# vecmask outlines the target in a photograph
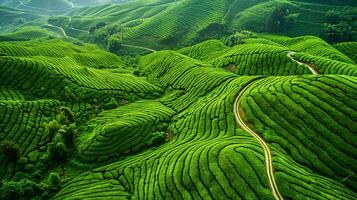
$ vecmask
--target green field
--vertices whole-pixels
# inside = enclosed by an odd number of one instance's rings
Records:
[[[194,199],[262,199],[281,200],[320,199],[352,200],[357,198],[357,38],[352,34],[357,33],[357,3],[352,0],[337,1],[303,0],[154,0],[120,1],[40,0],[0,0],[0,89],[0,200],[45,199],[61,200],[94,199],[181,200]]]

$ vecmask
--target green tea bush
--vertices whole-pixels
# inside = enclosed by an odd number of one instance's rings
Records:
[[[355,101],[351,101],[357,95],[354,91],[356,78],[347,76],[333,76],[312,77],[292,77],[286,78],[272,77],[268,78],[264,84],[258,84],[254,85],[247,91],[242,103],[248,119],[257,129],[263,136],[268,135],[266,141],[284,146],[295,161],[308,167],[314,171],[336,180],[346,177],[350,174],[350,169],[354,169],[357,161],[354,157],[353,150],[353,131],[357,129],[354,117],[353,117]],[[346,184],[355,189],[356,177],[351,177]],[[320,91],[324,91],[323,95]]]

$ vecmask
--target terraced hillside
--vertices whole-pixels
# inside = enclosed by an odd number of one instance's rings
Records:
[[[272,49],[253,41],[230,48],[217,41],[210,41],[178,51],[187,55],[172,51],[162,51],[144,56],[139,63],[141,72],[152,82],[158,83],[165,92],[156,108],[156,112],[147,115],[145,109],[140,116],[147,119],[136,122],[139,116],[130,114],[136,111],[138,105],[151,104],[150,102],[139,102],[132,104],[131,112],[129,105],[103,114],[96,119],[99,124],[85,144],[95,146],[98,151],[91,150],[93,159],[101,158],[102,152],[110,152],[115,143],[124,142],[128,139],[113,139],[122,135],[123,125],[130,117],[134,124],[125,127],[128,133],[137,133],[131,139],[135,145],[150,129],[138,133],[136,125],[140,122],[151,123],[150,119],[163,110],[170,113],[172,120],[167,121],[163,114],[155,118],[168,125],[166,129],[166,143],[150,150],[98,168],[89,173],[84,173],[63,186],[53,199],[102,198],[135,199],[303,199],[307,198],[320,199],[357,199],[355,184],[356,178],[355,160],[356,104],[356,74],[340,75],[333,70],[324,70],[324,74],[310,75],[309,65],[288,57],[287,52],[295,50],[282,45],[268,52],[263,49]],[[210,56],[222,59],[218,56],[245,54],[245,60],[249,60],[250,52],[245,50],[254,44],[254,56],[266,61],[266,54],[275,53],[282,56],[273,56],[278,60],[293,60],[289,62],[281,62],[276,68],[286,68],[289,73],[273,73],[250,76],[240,76],[228,70],[218,62],[212,62]],[[328,60],[328,55],[321,56],[306,44],[307,50],[304,54]],[[346,59],[342,53],[330,46],[326,48]],[[244,127],[249,127],[263,142],[252,136]],[[267,164],[271,165],[273,176],[269,176],[266,170]],[[242,119],[243,127],[236,123],[237,114]],[[258,68],[252,62],[246,67],[252,70]],[[343,62],[352,68],[356,68],[355,64]],[[262,144],[266,145],[269,153],[263,151]],[[235,112],[234,102],[238,102],[237,112]],[[261,41],[275,42],[261,37]],[[206,49],[217,49],[208,54]],[[126,114],[120,114],[121,110],[127,110]],[[108,120],[107,129],[102,126]],[[116,150],[119,159],[121,150]],[[99,143],[91,138],[98,137]],[[276,183],[275,189],[269,182]],[[104,142],[108,147],[101,146]],[[326,64],[326,69],[332,66]],[[113,118],[118,120],[113,124]],[[342,62],[335,60],[329,62]],[[237,63],[238,67],[244,65]],[[128,149],[135,151],[134,147]],[[271,158],[269,163],[266,158]],[[299,39],[288,39],[294,41]]]
[[[35,26],[40,27],[49,26],[53,29],[59,29],[69,37],[91,42],[106,46],[114,41],[121,44],[153,49],[176,49],[180,47],[192,45],[213,38],[218,39],[225,35],[244,30],[293,36],[310,35],[319,36],[329,40],[333,37],[337,37],[335,43],[356,40],[355,35],[357,28],[355,23],[357,14],[357,5],[353,0],[339,1],[275,0],[270,1],[264,0],[207,0],[203,1],[195,0],[144,0],[130,1],[120,0],[116,1],[96,0],[90,1],[50,0],[29,0],[24,1],[10,0],[0,2],[0,16],[5,17],[0,26],[9,33],[25,26]]]
[[[307,199],[356,199],[356,148],[355,139],[357,115],[356,63],[342,46],[347,44],[332,46],[317,37],[304,37],[292,38],[269,35],[259,35],[245,39],[237,46],[227,46],[220,40],[211,40],[175,51],[166,50],[152,53],[140,58],[137,69],[126,67],[123,59],[99,49],[93,45],[69,42],[59,39],[43,39],[0,43],[0,107],[1,187],[0,198],[57,199]]]
[[[160,94],[162,90],[158,87],[148,82],[145,78],[132,75],[132,69],[123,67],[123,62],[119,57],[99,49],[95,46],[85,44],[77,45],[57,39],[51,40],[24,42],[0,42],[0,115],[1,120],[0,131],[1,161],[0,174],[2,182],[2,188],[0,194],[0,199],[17,198],[25,194],[20,192],[14,196],[9,188],[14,182],[6,182],[10,180],[17,181],[26,180],[23,187],[28,183],[36,185],[32,197],[43,195],[42,198],[48,198],[48,194],[41,192],[46,189],[52,190],[30,181],[39,180],[45,180],[49,172],[48,169],[54,169],[58,167],[55,163],[66,155],[70,155],[70,149],[74,149],[74,140],[79,128],[79,125],[94,117],[103,109],[110,109],[140,99],[153,97]],[[15,187],[24,192],[22,186]],[[54,165],[48,164],[54,161]]]
[[[57,19],[69,33],[74,30],[72,29],[87,31],[90,38],[99,38],[108,36],[118,37],[122,42],[156,49],[169,48],[176,48],[180,46],[193,44],[213,37],[218,38],[228,33],[232,33],[238,30],[248,30],[259,32],[281,33],[286,35],[295,36],[311,34],[316,36],[325,34],[323,23],[329,24],[328,17],[332,10],[336,15],[333,19],[339,19],[339,13],[350,13],[349,16],[356,16],[356,8],[357,4],[353,1],[336,1],[332,2],[322,1],[286,0],[287,1],[275,0],[271,1],[261,0],[207,0],[203,1],[195,0],[183,0],[179,1],[169,0],[141,0],[118,4],[109,4],[93,7],[87,7],[71,10],[66,15],[67,19],[61,18]],[[356,31],[356,26],[351,24],[352,31]],[[336,36],[341,33],[335,32],[334,32]],[[77,36],[75,32],[71,36]],[[81,38],[88,38],[82,35]]]
[[[269,199],[273,200],[294,199],[337,199],[348,200],[357,199],[357,76],[356,43],[351,41],[330,43],[316,36],[323,32],[321,25],[331,28],[342,24],[325,24],[341,12],[347,15],[340,16],[345,23],[349,24],[357,7],[356,1],[280,0],[181,0],[93,1],[100,5],[85,7],[92,1],[62,0],[51,1],[39,0],[18,1],[0,0],[0,12],[9,18],[26,17],[21,23],[0,25],[10,28],[0,32],[0,199],[51,199],[55,200],[88,199],[183,199]],[[129,54],[121,55],[127,48],[136,49]],[[277,26],[276,31],[271,31],[269,26]],[[273,34],[269,32],[284,33],[289,36]],[[279,29],[281,23],[287,28]],[[258,32],[240,31],[250,29]]]

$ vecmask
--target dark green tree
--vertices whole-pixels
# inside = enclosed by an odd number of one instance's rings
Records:
[[[325,23],[322,24],[323,31],[322,36],[326,40],[331,43],[335,43],[347,41],[356,41],[357,39],[357,13],[355,12],[338,12],[334,10],[329,10],[325,15]]]
[[[299,15],[299,13],[293,13],[288,7],[284,6],[279,6],[274,10],[266,22],[265,29],[267,32],[276,33],[284,32],[285,31],[293,26],[295,22]]]
[[[8,162],[15,162],[19,159],[21,155],[21,151],[18,145],[14,144],[12,141],[5,140],[0,142],[0,148],[1,152],[4,156]]]

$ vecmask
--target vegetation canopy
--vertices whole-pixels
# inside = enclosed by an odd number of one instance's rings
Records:
[[[85,199],[102,200],[110,199],[155,200],[237,199],[292,200],[310,199],[357,200],[357,1],[351,0],[0,0],[0,200],[34,199],[71,200]]]

